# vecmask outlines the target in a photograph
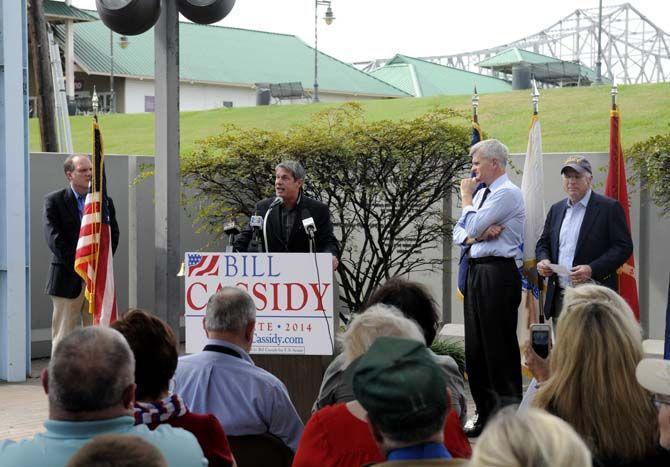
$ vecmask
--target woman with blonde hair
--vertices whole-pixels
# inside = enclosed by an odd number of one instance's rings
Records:
[[[302,435],[293,463],[293,467],[331,467],[358,466],[373,462],[382,462],[384,457],[373,438],[367,422],[367,412],[357,400],[350,400],[349,402],[330,405],[315,412],[308,422]],[[377,338],[383,336],[399,337],[425,343],[424,335],[416,323],[408,319],[395,307],[376,303],[354,318],[342,338],[344,353],[345,368],[342,378],[348,382],[347,386],[351,392],[351,380],[355,366],[359,359],[372,345]],[[454,458],[468,458],[471,454],[471,446],[461,427],[457,414],[452,410],[448,413],[444,428],[444,445]]]
[[[635,374],[636,366],[643,356],[641,332],[629,306],[617,293],[608,288],[595,285],[584,285],[566,290],[563,307],[556,331],[556,344],[548,359],[544,360],[535,354],[530,346],[526,347],[526,360],[539,382],[539,388],[534,400],[534,405],[560,417],[571,425],[590,447],[597,465],[657,465],[659,452],[657,443],[658,431],[655,408],[649,393],[638,384]]]
[[[469,466],[477,467],[591,467],[592,463],[591,454],[584,442],[570,425],[561,419],[542,410],[533,408],[523,412],[517,412],[513,407],[508,406],[497,413],[493,420],[488,423],[482,434],[478,439]]]

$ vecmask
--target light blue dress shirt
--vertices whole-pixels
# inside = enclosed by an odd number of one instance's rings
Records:
[[[573,266],[574,258],[579,234],[589,200],[591,196],[592,191],[590,188],[583,198],[573,205],[568,197],[565,216],[561,225],[559,237],[559,253],[558,264],[565,266],[570,270]],[[568,276],[558,275],[559,283],[562,288],[566,288],[572,285]]]
[[[241,358],[213,351],[205,351],[180,358],[175,376],[175,392],[180,394],[189,409],[197,413],[210,413],[216,416],[229,436],[259,434],[268,432],[282,439],[286,445],[295,451],[304,427],[283,383],[272,374],[254,364],[249,355],[241,348],[226,341],[209,339],[207,344],[227,347],[239,353]]]
[[[171,467],[206,467],[208,463],[197,440],[191,433],[179,428],[174,428],[168,425],[159,425],[153,432],[145,425],[134,426],[134,418],[129,415],[105,420],[89,421],[71,421],[47,420],[44,424],[46,432],[37,434],[31,439],[22,440],[18,442],[8,441],[0,442],[0,467],[22,467],[29,466],[52,467],[64,467],[73,455],[96,436],[106,434],[131,435],[138,436],[157,447]]]
[[[480,258],[491,256],[514,258],[519,267],[522,263],[522,256],[523,234],[525,218],[525,207],[521,190],[509,180],[508,174],[504,174],[499,177],[488,187],[490,192],[482,206],[477,210],[486,190],[479,190],[473,200],[473,205],[464,207],[460,218],[453,229],[453,243],[461,246],[467,237],[476,238],[482,235],[489,226],[496,224],[505,227],[497,238],[487,241],[474,243],[470,250],[470,258]]]

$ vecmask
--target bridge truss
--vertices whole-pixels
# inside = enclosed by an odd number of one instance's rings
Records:
[[[602,17],[602,75],[618,83],[630,84],[662,82],[670,81],[670,35],[657,26],[630,4],[626,3],[618,6],[603,6]],[[487,49],[452,55],[420,57],[425,60],[474,72],[497,75],[492,71],[478,68],[476,64],[509,48],[515,47],[553,57],[582,64],[595,70],[598,54],[598,8],[591,9],[579,9],[551,26],[535,34],[510,43]],[[371,71],[384,65],[390,59],[378,59],[353,64],[365,71]]]

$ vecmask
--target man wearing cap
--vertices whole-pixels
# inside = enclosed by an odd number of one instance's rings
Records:
[[[357,363],[353,378],[353,390],[357,401],[365,408],[373,437],[388,460],[376,466],[466,465],[461,460],[454,460],[444,445],[443,430],[446,415],[449,410],[449,401],[444,374],[421,342],[394,337],[379,337]]]
[[[542,234],[537,243],[536,252],[538,274],[549,278],[544,310],[545,317],[558,319],[562,306],[564,288],[591,281],[597,282],[614,290],[618,289],[616,270],[629,258],[633,251],[633,244],[623,209],[618,201],[595,193],[592,189],[593,178],[591,165],[585,157],[571,157],[566,161],[561,170],[564,189],[568,197],[552,206],[547,216]],[[568,269],[570,275],[557,275],[549,264],[557,264]]]

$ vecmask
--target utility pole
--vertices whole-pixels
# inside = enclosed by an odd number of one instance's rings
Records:
[[[32,57],[31,66],[34,72],[34,77],[36,85],[36,94],[39,104],[39,118],[42,152],[58,152],[58,141],[55,123],[55,98],[50,67],[51,61],[49,57],[49,43],[47,31],[47,25],[44,17],[43,0],[30,0],[28,7],[29,40]]]

